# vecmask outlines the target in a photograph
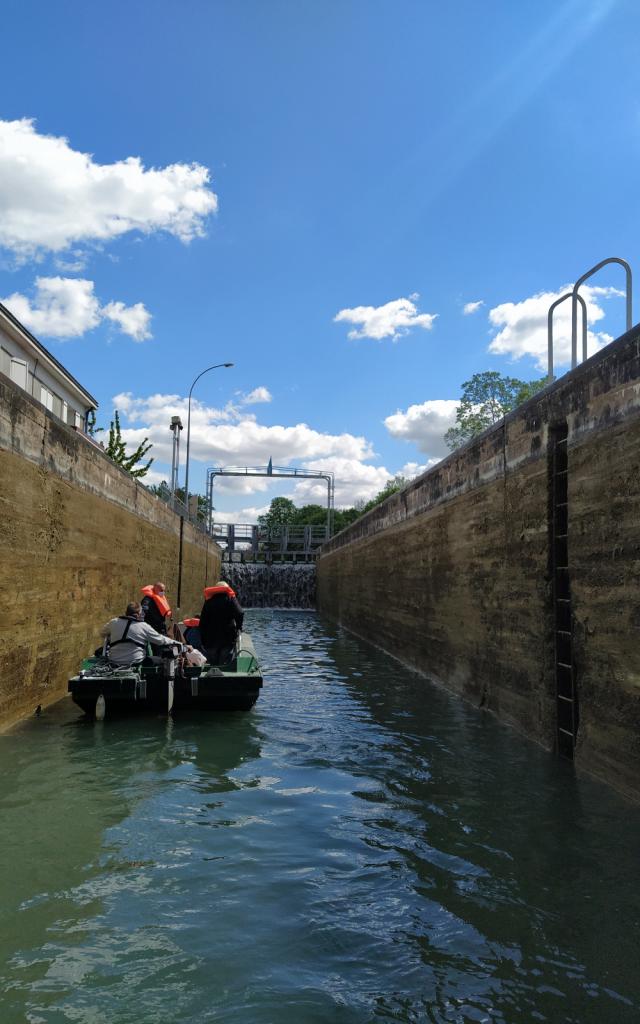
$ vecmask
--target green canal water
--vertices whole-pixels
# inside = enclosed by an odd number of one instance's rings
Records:
[[[640,905],[639,888],[640,812],[595,782],[575,779],[572,769],[343,632],[328,628],[312,613],[250,611],[247,620],[266,675],[265,690],[252,713],[198,721],[155,719],[88,723],[67,700],[1,738],[0,975],[2,986],[0,1024],[154,1024],[218,1022],[225,1024],[363,1024],[367,1022],[554,1022],[624,1024],[640,1021]]]

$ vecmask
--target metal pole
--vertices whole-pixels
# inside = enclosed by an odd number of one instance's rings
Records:
[[[200,373],[194,380],[189,391],[188,408],[187,443],[186,453],[185,476],[185,501],[187,518],[189,517],[188,488],[189,466],[190,432],[191,396],[195,385],[201,376],[213,369],[221,367],[229,368],[233,366],[233,363],[221,363],[207,368]],[[180,608],[183,558],[183,535],[184,517],[181,516],[180,527],[179,561],[178,566],[178,594],[177,603],[178,609]]]
[[[205,374],[214,369],[222,367],[229,368],[233,366],[233,363],[221,363],[209,367],[202,371],[194,380],[189,391],[188,402],[187,444],[186,450],[185,473],[185,504],[187,508],[187,518],[189,518],[189,509],[188,505],[189,493],[188,489],[189,477],[190,439],[191,398],[194,387],[198,380]]]

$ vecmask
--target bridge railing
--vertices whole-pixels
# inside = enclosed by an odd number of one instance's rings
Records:
[[[282,525],[267,527],[249,524],[225,524],[213,523],[211,530],[212,537],[230,553],[237,551],[251,552],[255,556],[266,554],[284,556],[315,556],[327,539],[328,533],[326,525]]]

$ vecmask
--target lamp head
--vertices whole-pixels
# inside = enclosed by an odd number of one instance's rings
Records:
[[[234,366],[234,363],[230,362],[222,364],[225,368],[229,368]]]

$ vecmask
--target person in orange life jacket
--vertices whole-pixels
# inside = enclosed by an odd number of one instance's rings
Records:
[[[208,661],[213,665],[225,664],[231,660],[237,637],[243,626],[243,611],[232,588],[224,581],[220,581],[215,586],[204,588],[205,601],[201,612],[199,626],[202,641]]]
[[[166,597],[166,588],[164,583],[158,582],[153,585],[144,586],[141,591],[144,596],[141,603],[145,621],[155,630],[163,635],[167,635],[167,625],[166,621],[171,615],[171,609]]]
[[[183,632],[186,643],[205,654],[205,650],[202,641],[200,630],[200,620],[197,616],[190,618],[185,618],[181,624],[184,627]]]
[[[182,646],[172,639],[160,634],[145,621],[141,606],[138,602],[130,602],[124,615],[111,620],[101,629],[101,635],[107,638],[109,642],[108,658],[111,664],[118,667],[129,667],[133,665],[153,665],[162,663],[162,657],[146,656],[147,644],[151,644],[153,650],[159,650],[163,647],[175,647],[182,650]]]

